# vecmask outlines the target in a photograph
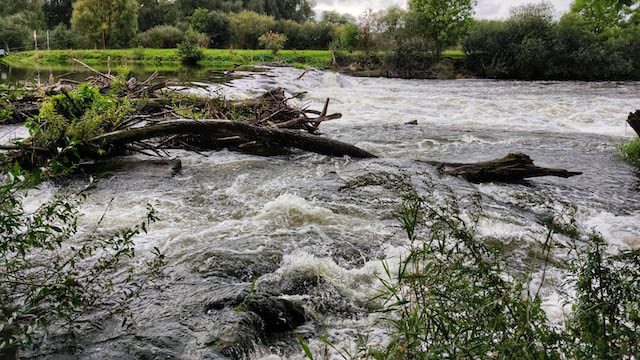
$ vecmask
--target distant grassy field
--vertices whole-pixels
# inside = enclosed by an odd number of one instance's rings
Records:
[[[73,50],[29,51],[14,53],[6,57],[2,61],[9,65],[19,67],[31,67],[38,65],[72,64],[74,58],[90,65],[104,65],[109,62],[114,66],[126,64],[153,65],[180,65],[176,49],[115,49],[113,50]],[[268,50],[238,50],[204,49],[204,59],[199,63],[203,66],[224,69],[231,68],[235,65],[254,65],[268,63],[283,63],[300,68],[312,67],[321,68],[329,67],[332,59],[330,51],[324,50],[283,50],[275,56]]]
[[[73,50],[29,51],[14,53],[2,59],[4,63],[17,67],[32,67],[40,65],[60,65],[73,64],[73,59],[77,59],[89,65],[106,66],[107,63],[116,66],[127,64],[148,65],[178,66],[180,62],[177,53],[176,49],[111,49],[109,50]],[[199,63],[203,66],[210,68],[228,69],[238,65],[248,66],[269,63],[282,63],[299,68],[313,67],[318,68],[330,68],[332,59],[331,52],[327,50],[283,50],[275,56],[268,50],[238,50],[216,49],[204,49],[204,59]],[[452,57],[465,57],[462,50],[447,50],[442,55]]]

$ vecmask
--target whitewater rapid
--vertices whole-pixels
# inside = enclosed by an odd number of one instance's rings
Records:
[[[202,156],[179,150],[170,155],[182,159],[183,172],[173,177],[167,169],[139,166],[102,178],[83,205],[81,227],[90,229],[107,210],[103,226],[107,230],[137,223],[149,203],[155,207],[161,220],[138,239],[138,253],[143,257],[155,246],[168,256],[169,267],[164,292],[148,294],[138,306],[138,327],[125,332],[134,346],[144,348],[139,338],[168,337],[182,344],[171,350],[176,357],[199,359],[207,354],[208,315],[194,311],[202,298],[240,284],[276,282],[293,276],[321,277],[328,283],[322,292],[289,297],[303,302],[315,320],[305,327],[313,350],[324,349],[316,337],[325,332],[339,345],[349,346],[357,329],[368,329],[382,339],[381,330],[372,325],[375,319],[367,314],[368,300],[377,293],[383,258],[393,264],[407,249],[395,215],[400,203],[397,192],[378,185],[344,190],[346,182],[367,174],[403,174],[419,187],[426,182],[449,188],[462,199],[476,193],[482,194],[484,214],[477,232],[482,238],[497,239],[511,248],[515,267],[525,266],[531,254],[537,252],[546,230],[535,219],[550,208],[563,210],[564,204],[574,204],[579,225],[585,231],[598,231],[617,249],[640,247],[640,187],[633,168],[622,161],[616,148],[635,134],[624,124],[627,114],[640,106],[640,83],[522,82],[515,81],[461,80],[444,81],[356,78],[330,72],[310,71],[298,80],[302,71],[288,68],[271,68],[264,72],[247,74],[227,84],[200,84],[195,93],[246,99],[279,85],[290,94],[306,93],[298,105],[321,108],[325,98],[331,98],[330,111],[343,113],[343,119],[321,124],[324,135],[363,147],[381,158],[363,161],[300,153],[270,159],[222,151]],[[583,171],[584,175],[570,179],[534,179],[531,186],[495,184],[475,185],[439,174],[433,167],[415,160],[466,162],[492,159],[517,151],[528,153],[538,164]],[[68,185],[46,184],[30,193],[25,202],[32,209],[57,193],[67,193],[83,186],[82,180]],[[259,344],[252,358],[304,358],[295,344]],[[553,321],[561,321],[565,308],[552,285],[544,289],[545,305]],[[101,349],[104,358],[118,358],[127,348],[117,340],[95,347],[102,335],[96,335],[85,345],[90,349]],[[549,270],[548,284],[562,283],[563,271]],[[21,134],[21,129],[4,127],[4,140]],[[404,125],[416,119],[419,125]]]

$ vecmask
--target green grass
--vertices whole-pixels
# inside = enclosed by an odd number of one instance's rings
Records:
[[[464,58],[466,55],[463,50],[457,49],[453,49],[451,50],[447,50],[443,51],[442,56],[450,57],[455,58]]]
[[[39,66],[45,66],[49,68],[56,66],[62,67],[73,64],[73,58],[93,66],[106,66],[110,61],[111,67],[126,64],[132,65],[163,66],[168,68],[180,66],[180,61],[176,49],[139,49],[79,50],[49,50],[29,51],[14,53],[0,60],[13,67],[32,68]],[[205,67],[224,70],[232,68],[236,65],[250,66],[268,63],[284,63],[297,68],[327,68],[331,67],[332,58],[330,50],[282,50],[275,56],[268,50],[238,50],[216,49],[204,49],[204,58],[199,64]],[[465,56],[463,50],[447,50],[442,54],[449,57],[460,58]]]
[[[180,61],[176,49],[115,49],[113,50],[61,50],[39,51],[28,51],[12,54],[6,57],[2,61],[10,66],[21,67],[32,67],[36,65],[55,65],[72,64],[74,58],[90,65],[104,65],[109,62],[114,66],[126,64],[147,65],[179,65]],[[284,63],[299,68],[315,67],[320,68],[330,67],[332,57],[329,50],[283,50],[274,56],[269,50],[238,50],[204,49],[204,59],[199,64],[203,66],[224,69],[228,69],[238,65],[255,65],[267,63]]]
[[[636,165],[640,165],[640,138],[626,143],[621,146],[620,150],[624,158],[629,162]]]

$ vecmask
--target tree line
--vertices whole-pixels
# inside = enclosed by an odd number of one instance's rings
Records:
[[[330,11],[316,17],[310,0],[4,0],[0,0],[0,40],[5,48],[20,49],[33,48],[33,30],[50,29],[50,48],[123,48],[128,47],[175,48],[186,39],[200,47],[246,49],[265,47],[273,49],[330,49],[349,61],[380,68],[392,76],[413,77],[442,72],[455,77],[456,72],[478,76],[497,78],[547,79],[640,79],[640,0],[575,0],[569,12],[559,17],[552,5],[545,3],[515,7],[507,20],[477,20],[473,18],[474,0],[409,0],[407,11],[398,6],[375,12],[370,10],[357,17]],[[444,49],[462,49],[466,55],[464,63],[441,57]],[[361,54],[350,54],[357,49]]]
[[[202,34],[203,45],[211,47],[257,48],[259,36],[269,31],[284,33],[288,36],[288,47],[302,49],[327,49],[343,24],[357,21],[352,16],[329,12],[323,14],[322,20],[316,21],[311,2],[307,0],[92,0],[0,0],[0,47],[11,50],[34,49],[34,31],[41,39],[40,48],[45,47],[44,32],[49,29],[49,47],[54,49],[81,48],[172,47],[182,41],[187,30],[192,29]]]

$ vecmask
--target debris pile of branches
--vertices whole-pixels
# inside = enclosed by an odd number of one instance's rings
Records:
[[[24,122],[29,118],[37,114],[39,109],[42,98],[38,95],[34,88],[29,87],[13,86],[2,84],[0,84],[0,124],[11,124]]]
[[[255,98],[242,101],[229,101],[224,96],[208,97],[189,94],[187,89],[156,81],[158,74],[154,73],[144,81],[101,73],[85,65],[95,74],[82,83],[64,80],[47,86],[37,110],[29,113],[26,124],[30,132],[30,137],[0,149],[10,150],[7,161],[17,161],[28,167],[49,165],[53,162],[65,165],[73,165],[89,160],[103,159],[132,152],[159,156],[166,155],[169,149],[180,148],[198,152],[225,148],[264,155],[288,153],[292,148],[333,156],[346,156],[369,159],[375,155],[357,147],[320,136],[319,127],[323,122],[340,119],[342,114],[329,114],[329,98],[321,111],[291,105],[291,100],[303,94],[288,98],[283,89],[277,88]]]

